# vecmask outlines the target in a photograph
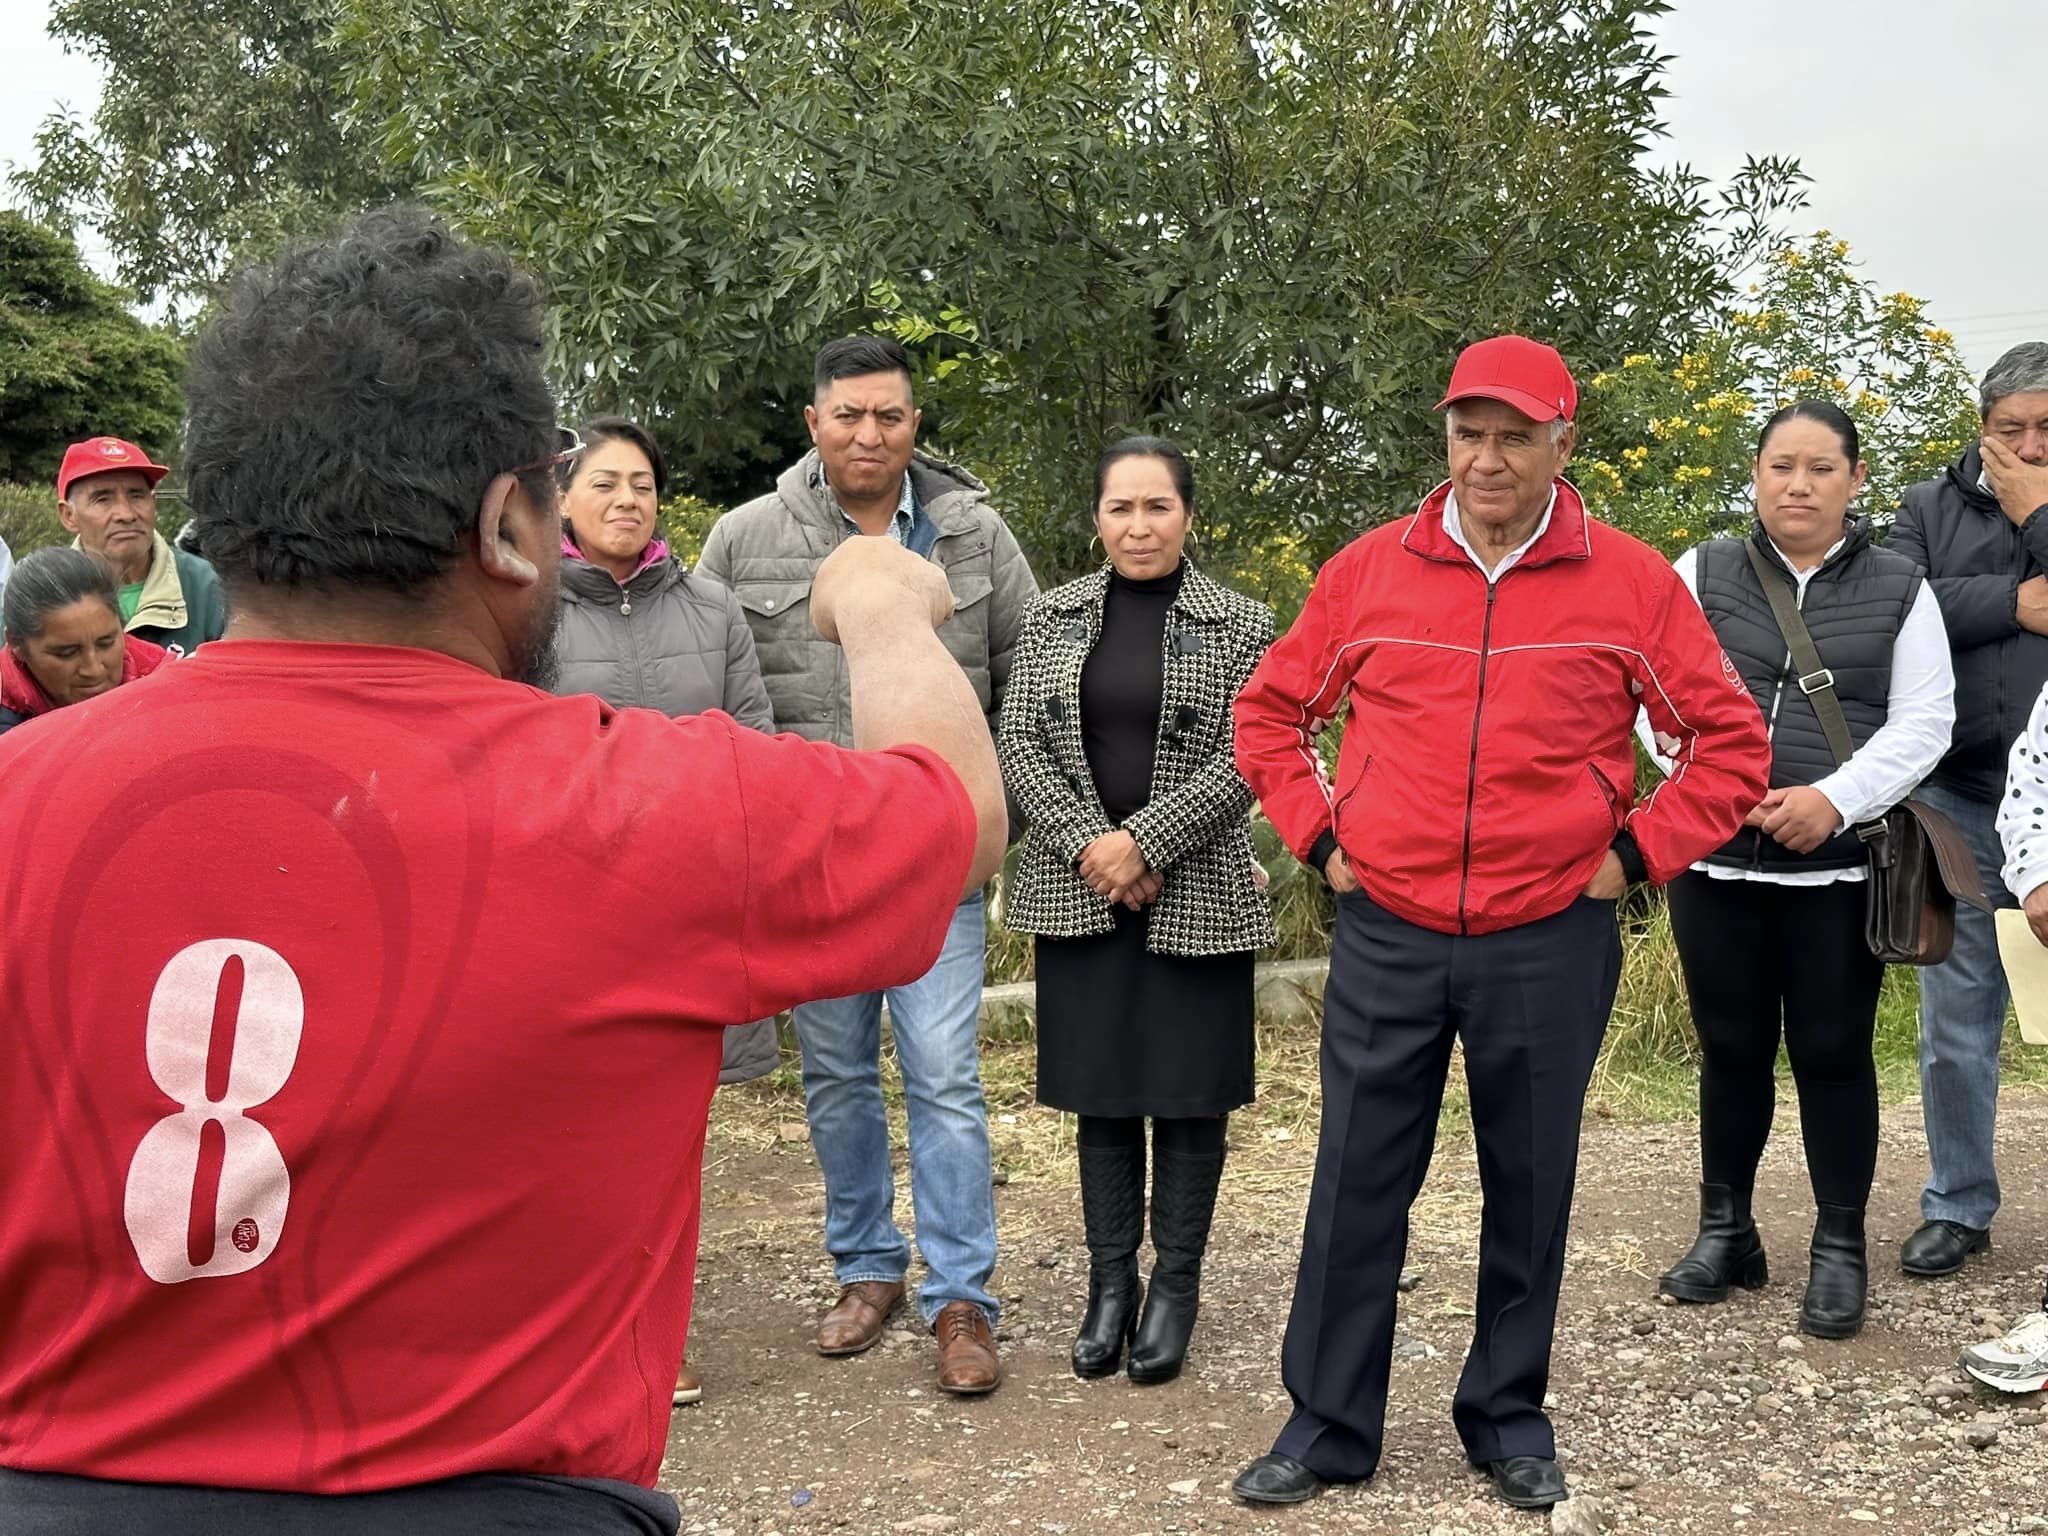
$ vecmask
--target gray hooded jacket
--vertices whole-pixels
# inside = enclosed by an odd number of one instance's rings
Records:
[[[822,483],[815,450],[782,475],[774,492],[726,513],[712,528],[696,571],[732,588],[751,627],[778,727],[814,739],[852,746],[849,680],[841,649],[817,636],[809,618],[809,590],[818,565],[852,532]],[[918,509],[909,547],[943,567],[954,597],[957,612],[937,633],[974,687],[993,734],[1024,616],[1038,588],[1025,557],[1007,526],[988,504],[986,486],[965,470],[917,453],[910,470]]]

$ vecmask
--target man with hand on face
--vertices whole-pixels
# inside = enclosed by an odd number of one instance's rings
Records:
[[[673,1536],[677,1504],[657,1488],[690,1309],[705,1127],[725,1030],[807,999],[906,984],[933,964],[965,892],[978,891],[1002,859],[1008,815],[979,700],[935,635],[955,601],[936,568],[882,541],[853,541],[818,567],[806,617],[849,676],[851,749],[749,730],[717,711],[685,718],[545,693],[559,612],[561,439],[542,367],[546,317],[536,285],[500,252],[463,243],[421,210],[379,210],[238,280],[191,353],[185,472],[235,612],[229,636],[149,679],[0,738],[0,1019],[0,1532],[352,1536],[389,1532]],[[176,869],[175,900],[133,901],[136,872]]]
[[[75,546],[96,552],[112,566],[120,583],[121,614],[126,631],[180,656],[190,655],[199,645],[219,638],[226,626],[226,604],[214,568],[198,555],[172,546],[157,530],[156,484],[168,471],[132,443],[108,436],[70,444],[60,468],[57,484],[59,515]]]
[[[1982,435],[1942,476],[1907,488],[1887,543],[1922,566],[1942,611],[1954,662],[1955,720],[1952,747],[1915,795],[1946,814],[1968,839],[1987,893],[1999,907],[2017,904],[2002,878],[1997,819],[2006,788],[2007,758],[2048,675],[2048,510],[2048,342],[2019,343],[1994,362],[1980,388]],[[1956,1272],[1971,1254],[1987,1249],[2000,1194],[1993,1153],[2001,1041],[2009,996],[1991,915],[1958,903],[1952,952],[1920,975],[1920,1057],[1923,1113],[1930,1168],[1921,1197],[1922,1224],[1903,1243],[1900,1265],[1907,1274],[1928,1279]]]
[[[855,336],[827,344],[814,360],[814,401],[804,411],[815,449],[780,477],[775,491],[726,514],[708,535],[696,572],[731,586],[748,618],[778,729],[845,745],[851,725],[847,668],[838,649],[819,640],[807,618],[818,564],[847,542],[870,539],[898,544],[942,572],[957,608],[938,636],[966,676],[993,736],[1025,612],[1037,589],[1026,559],[975,476],[916,451],[918,421],[908,357],[893,339]],[[985,947],[984,904],[978,890],[961,903],[944,948],[929,974],[885,993],[907,1100],[910,1173],[919,1248],[928,1269],[918,1297],[920,1315],[939,1341],[939,1388],[959,1395],[991,1392],[1001,1379],[994,1335],[998,1304],[988,1288],[996,1257],[996,1226],[985,1103],[979,1081],[977,1032]],[[872,1347],[903,1300],[910,1246],[893,1218],[894,1188],[879,1070],[881,990],[807,1002],[792,1011],[801,1048],[811,1140],[826,1183],[826,1239],[842,1294],[818,1328],[816,1347],[825,1356],[850,1356]]]
[[[1458,358],[1445,399],[1449,476],[1412,515],[1365,533],[1324,565],[1298,621],[1267,653],[1236,702],[1237,763],[1282,839],[1340,892],[1322,1029],[1322,1129],[1281,1373],[1295,1406],[1272,1449],[1241,1472],[1233,1491],[1251,1503],[1297,1503],[1331,1482],[1365,1481],[1378,1466],[1408,1211],[1426,1176],[1454,1036],[1462,1040],[1484,1200],[1474,1338],[1452,1412],[1467,1455],[1511,1505],[1544,1508],[1567,1496],[1544,1403],[1585,1092],[1617,987],[1621,955],[1615,904],[1632,878],[1666,882],[1727,840],[1766,792],[1770,750],[1761,718],[1698,606],[1655,550],[1591,518],[1562,472],[1573,448],[1576,385],[1557,351],[1519,336],[1477,342]],[[1637,805],[1631,730],[1639,704],[1677,745],[1674,777]],[[1350,712],[1334,787],[1325,777],[1314,739],[1348,701]]]

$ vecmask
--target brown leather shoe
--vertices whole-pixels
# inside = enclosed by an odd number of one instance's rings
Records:
[[[672,1398],[673,1405],[682,1406],[700,1402],[703,1396],[701,1379],[686,1360],[680,1364]]]
[[[985,1312],[971,1301],[954,1301],[943,1308],[933,1323],[939,1350],[939,1389],[958,1395],[978,1395],[991,1392],[999,1385],[1001,1374],[994,1336]]]
[[[847,1356],[865,1351],[877,1342],[886,1323],[902,1304],[906,1290],[901,1282],[859,1281],[846,1286],[837,1303],[820,1322],[816,1338],[816,1347],[822,1356]]]

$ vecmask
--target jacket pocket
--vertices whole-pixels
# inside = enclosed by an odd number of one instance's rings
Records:
[[[985,574],[947,569],[946,573],[954,598],[956,614],[986,600],[992,594],[994,585],[992,579]]]
[[[1335,801],[1332,813],[1332,831],[1341,849],[1346,852],[1347,860],[1355,865],[1364,863],[1359,851],[1347,837],[1345,822],[1346,811],[1363,786],[1373,766],[1374,756],[1368,753],[1361,762],[1357,774]]]
[[[747,581],[739,583],[734,588],[735,596],[757,629],[764,625],[788,621],[790,615],[806,608],[812,583],[808,580],[781,581]]]
[[[1588,762],[1586,766],[1586,771],[1610,823],[1610,831],[1619,832],[1625,816],[1618,794],[1604,773],[1595,764]]]

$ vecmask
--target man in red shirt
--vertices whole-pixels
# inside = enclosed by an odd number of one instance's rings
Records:
[[[186,466],[191,497],[234,607],[229,635],[186,662],[0,740],[0,1210],[0,1532],[674,1531],[675,1504],[654,1491],[689,1310],[704,1128],[724,1029],[807,999],[905,983],[930,967],[959,902],[999,861],[1007,822],[995,758],[972,689],[932,632],[952,607],[943,576],[886,541],[854,540],[817,574],[814,622],[848,657],[859,751],[758,734],[716,714],[678,720],[540,690],[558,607],[557,427],[540,366],[543,314],[534,285],[498,254],[460,243],[422,213],[382,211],[243,280],[192,355]]]
[[[1282,1367],[1295,1410],[1273,1446],[1234,1485],[1250,1502],[1295,1503],[1329,1482],[1370,1478],[1379,1460],[1407,1213],[1426,1175],[1454,1036],[1462,1040],[1484,1199],[1474,1340],[1452,1411],[1465,1450],[1511,1505],[1543,1508],[1566,1497],[1543,1407],[1585,1091],[1615,994],[1621,957],[1614,905],[1630,878],[1666,881],[1729,838],[1764,795],[1771,752],[1759,714],[1702,613],[1661,554],[1590,517],[1562,471],[1573,448],[1576,385],[1555,350],[1522,337],[1498,337],[1465,349],[1445,397],[1449,476],[1412,515],[1364,534],[1324,565],[1298,621],[1269,651],[1236,702],[1237,762],[1282,838],[1340,893],[1323,1023],[1321,1135]],[[1680,767],[1647,801],[1635,803],[1633,726],[1640,706],[1679,746]],[[1325,776],[1314,738],[1347,702],[1350,712],[1334,787]]]

